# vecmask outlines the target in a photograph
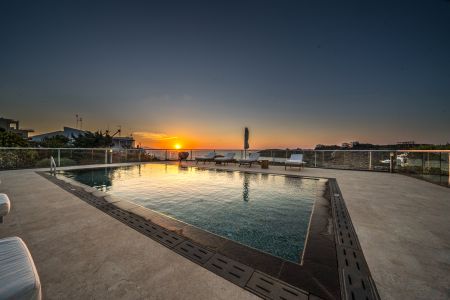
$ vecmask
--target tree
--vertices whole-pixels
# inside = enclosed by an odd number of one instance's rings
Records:
[[[0,130],[0,147],[26,147],[29,145],[27,140],[24,139],[19,135],[15,133],[6,131],[3,129],[4,130]]]
[[[86,133],[75,138],[74,143],[73,143],[75,147],[82,148],[103,148],[110,147],[112,144],[112,137],[107,133],[103,133],[100,131],[98,131],[94,133],[90,132],[86,132]]]
[[[43,141],[39,144],[43,147],[52,148],[60,148],[67,147],[70,139],[63,135],[57,135],[52,137],[47,137],[43,139]]]

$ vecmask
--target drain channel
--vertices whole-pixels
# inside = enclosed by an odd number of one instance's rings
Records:
[[[348,299],[376,300],[380,299],[375,287],[373,280],[370,275],[370,272],[364,257],[348,212],[338,186],[335,180],[330,180],[331,200],[335,226],[335,234],[337,255],[338,261],[342,299]]]

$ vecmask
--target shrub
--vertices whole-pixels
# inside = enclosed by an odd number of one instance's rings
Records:
[[[38,153],[34,150],[26,149],[12,149],[10,150],[0,150],[0,169],[8,169],[23,168],[34,167],[36,161],[38,157]]]
[[[35,167],[41,168],[50,167],[50,159],[48,158],[46,158],[36,162]],[[60,166],[71,166],[76,165],[76,162],[74,160],[67,158],[61,158],[60,161]]]

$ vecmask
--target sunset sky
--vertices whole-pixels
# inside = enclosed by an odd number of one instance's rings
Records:
[[[316,144],[332,144],[356,140],[375,143],[393,143],[406,140],[428,143],[450,143],[450,2],[442,0],[402,1],[170,1],[0,1],[0,117],[19,119],[23,127],[34,128],[37,133],[59,130],[64,126],[75,126],[75,114],[83,117],[83,129],[115,131],[120,124],[125,134],[132,134],[142,145],[156,147],[172,147],[178,143],[184,147],[205,148],[242,148],[244,126],[250,127],[250,147],[255,148],[278,147],[312,147]]]

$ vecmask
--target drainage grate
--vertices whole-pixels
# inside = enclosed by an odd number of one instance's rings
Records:
[[[379,299],[377,292],[362,252],[353,226],[338,187],[335,181],[330,180],[330,184],[332,207],[335,223],[336,248],[338,261],[342,299],[354,299],[372,300]]]
[[[161,227],[157,226],[154,226],[158,229],[153,233],[152,233],[151,237],[169,248],[172,248],[185,241],[185,239],[178,235],[173,233],[173,232],[166,230]]]
[[[335,193],[332,198],[334,198],[333,205],[335,217],[336,235],[338,244],[346,247],[350,247],[355,249],[359,249],[358,242],[357,244],[356,234],[350,220],[350,218],[346,210],[344,202],[339,194]]]
[[[260,295],[271,299],[290,300],[308,300],[308,296],[306,292],[301,291],[293,287],[289,286],[262,273],[255,271],[246,286],[247,288]]]
[[[254,270],[247,266],[219,254],[215,254],[205,265],[205,268],[242,287],[244,287],[250,278]]]
[[[122,210],[113,206],[115,208],[107,212],[108,214],[136,230],[168,247],[168,248],[172,248],[184,241],[185,239],[161,227],[151,223],[142,218],[138,217],[131,213]]]
[[[174,248],[175,251],[184,256],[200,264],[203,264],[211,258],[214,254],[214,253],[208,250],[189,241],[184,241],[184,242],[178,245]]]

